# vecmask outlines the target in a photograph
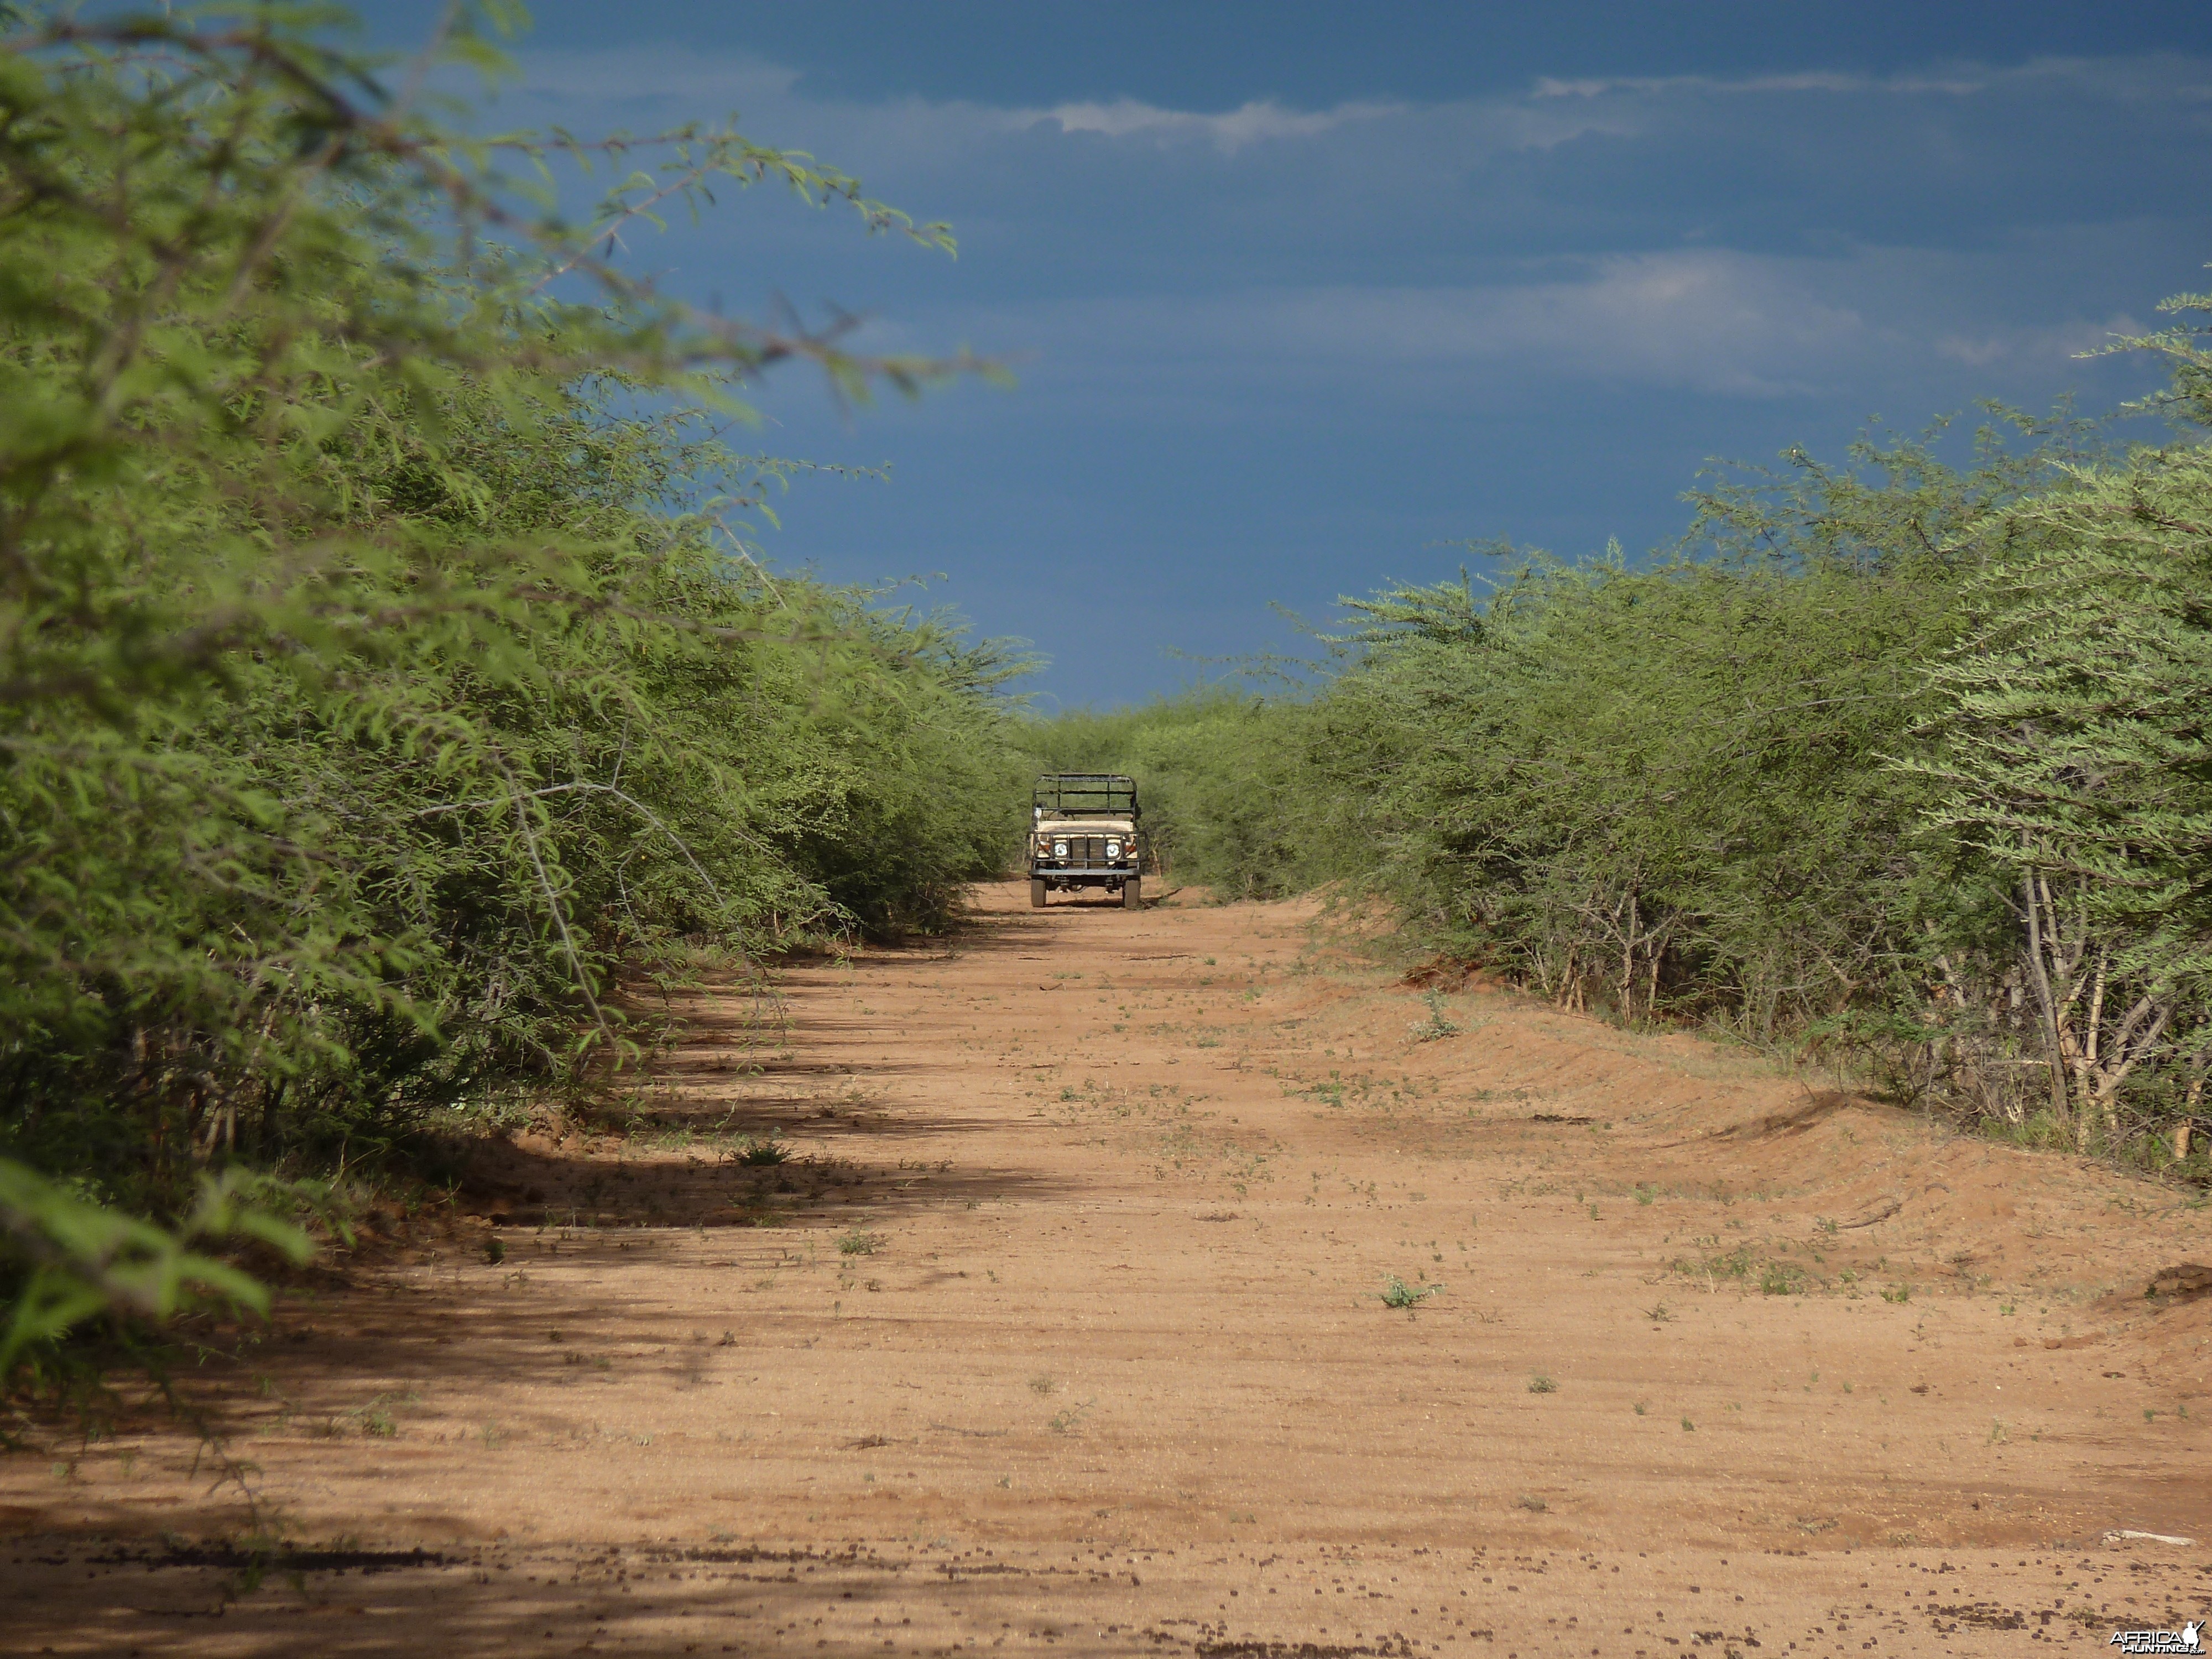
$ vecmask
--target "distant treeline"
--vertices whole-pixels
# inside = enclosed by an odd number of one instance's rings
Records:
[[[1674,556],[1638,569],[1611,552],[1578,565],[1494,548],[1484,580],[1395,588],[1354,603],[1318,690],[1267,697],[1209,690],[1118,714],[1073,713],[1034,729],[1028,741],[1049,764],[1129,770],[1145,785],[1148,823],[1173,876],[1237,898],[1321,887],[1390,907],[1418,946],[1485,966],[1561,1005],[1628,1021],[1698,1021],[1764,1048],[1848,1056],[1897,1095],[2022,1137],[2205,1173],[2204,1141],[2191,1139],[2212,1058],[2212,360],[2185,326],[2128,345],[2166,359],[2172,386],[2142,407],[2176,422],[2174,442],[2114,449],[2084,423],[1996,415],[1966,466],[1946,465],[1926,441],[1863,441],[1835,469],[1794,452],[1778,471],[1737,473],[1694,495],[1695,520]],[[2187,295],[2168,307],[2185,319],[2212,304]]]

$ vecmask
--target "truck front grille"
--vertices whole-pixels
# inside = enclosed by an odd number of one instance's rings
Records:
[[[1073,835],[1054,837],[1054,841],[1065,841],[1068,849],[1065,859],[1048,853],[1039,860],[1054,867],[1079,869],[1089,867],[1115,869],[1126,867],[1133,859],[1133,851],[1125,844],[1123,857],[1119,862],[1109,861],[1105,849],[1107,837],[1102,835]]]

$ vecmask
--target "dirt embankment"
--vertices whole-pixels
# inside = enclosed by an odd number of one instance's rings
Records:
[[[284,1314],[219,1396],[280,1547],[253,1553],[234,1489],[210,1490],[188,1437],[156,1430],[0,1458],[0,1650],[64,1653],[948,1652],[980,1649],[1253,1656],[2012,1652],[2033,1638],[2101,1651],[2114,1628],[2180,1624],[2212,1612],[2212,1296],[2143,1297],[2156,1269],[2212,1258],[2212,1215],[2090,1166],[1942,1136],[1908,1116],[1790,1079],[1692,1038],[1631,1036],[1489,991],[1421,997],[1317,945],[1297,906],[1028,908],[1008,886],[950,947],[871,952],[787,974],[787,1040],[752,1049],[749,1005],[705,995],[626,1136],[515,1142],[486,1156],[471,1190],[497,1252],[458,1244],[378,1266]]]

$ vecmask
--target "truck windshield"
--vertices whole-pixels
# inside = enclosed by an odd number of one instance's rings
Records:
[[[1136,785],[1131,777],[1115,775],[1047,775],[1036,780],[1033,803],[1045,815],[1060,817],[1132,817],[1137,807]]]

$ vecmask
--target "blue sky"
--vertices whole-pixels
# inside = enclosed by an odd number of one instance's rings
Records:
[[[1989,395],[2039,408],[2065,392],[2100,412],[2146,384],[2144,366],[2075,355],[2153,321],[2160,298],[2212,283],[2212,5],[1637,3],[1632,5],[998,3],[540,3],[496,120],[635,132],[734,112],[754,138],[810,149],[917,217],[952,222],[957,261],[762,193],[729,202],[705,226],[637,241],[632,257],[686,295],[757,311],[781,295],[814,316],[832,304],[869,316],[865,343],[895,349],[975,349],[1018,359],[1014,391],[971,386],[844,416],[797,374],[762,387],[759,447],[818,460],[890,465],[889,484],[816,481],[793,493],[768,552],[842,580],[928,573],[982,632],[1030,638],[1053,662],[1032,685],[1046,703],[1114,703],[1176,687],[1218,659],[1295,645],[1270,603],[1322,617],[1337,596],[1455,570],[1462,538],[1501,537],[1575,556],[1617,537],[1633,556],[1671,541],[1687,519],[1680,495],[1711,456],[1765,461],[1794,442],[1832,455],[1871,416],[1911,428]],[[375,26],[396,43],[428,27],[434,5],[390,0]]]

